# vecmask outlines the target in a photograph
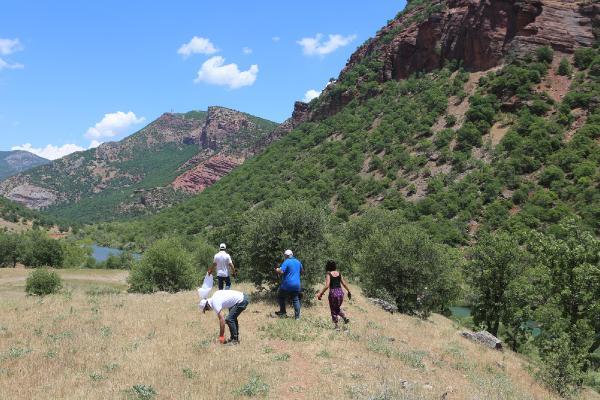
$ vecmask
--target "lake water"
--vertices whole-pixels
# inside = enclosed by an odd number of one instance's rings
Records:
[[[117,256],[123,253],[123,250],[118,249],[114,248],[99,246],[93,243],[92,248],[92,256],[97,262],[101,262],[105,261],[112,255]],[[136,259],[142,258],[140,254],[133,253],[133,257]]]
[[[471,314],[471,309],[467,307],[464,307],[457,306],[453,307],[449,307],[451,312],[453,316],[461,318],[469,317]]]
[[[454,306],[456,307],[449,307],[451,312],[454,317],[465,318],[471,316],[471,309],[468,307]],[[540,329],[539,324],[534,321],[528,321],[526,325],[528,329],[530,329],[532,334],[534,337],[538,336],[541,332],[541,327]]]

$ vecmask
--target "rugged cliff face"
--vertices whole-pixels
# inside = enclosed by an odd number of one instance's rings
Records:
[[[460,60],[465,69],[472,72],[486,70],[500,65],[512,57],[524,57],[540,46],[547,45],[559,52],[569,54],[579,47],[590,47],[594,42],[593,25],[599,21],[600,5],[582,1],[568,0],[433,0],[413,7],[401,13],[378,32],[376,36],[365,43],[352,55],[336,83],[327,86],[323,98],[339,89],[338,85],[357,71],[357,67],[369,60],[378,64],[374,70],[380,83],[393,79],[403,79],[416,72],[426,72],[441,67],[447,60]],[[319,109],[312,110],[311,118],[318,119],[335,113],[355,96],[351,90],[345,90],[326,100]]]
[[[273,124],[244,113],[221,107],[209,107],[206,121],[202,128],[199,140],[200,152],[178,169],[183,173],[176,178],[171,185],[174,189],[191,194],[199,193],[226,175],[234,168],[243,163],[245,159],[263,150],[268,143],[265,138],[272,135],[271,131],[277,131]]]

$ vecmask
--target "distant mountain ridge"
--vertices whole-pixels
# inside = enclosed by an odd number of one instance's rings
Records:
[[[194,111],[186,113],[166,113],[136,133],[118,142],[104,143],[97,148],[71,154],[51,163],[11,177],[0,183],[0,195],[34,209],[45,209],[53,215],[88,222],[149,213],[173,204],[211,185],[261,148],[257,143],[277,127],[277,123],[237,111],[221,107],[209,107],[207,111]]]
[[[51,161],[26,151],[18,150],[12,151],[0,151],[0,181],[8,177],[38,166],[49,163]]]

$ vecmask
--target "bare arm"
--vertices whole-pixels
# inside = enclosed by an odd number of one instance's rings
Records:
[[[330,276],[328,273],[326,277],[325,287],[318,293],[317,297],[320,301],[327,288],[328,290],[330,286]]]
[[[346,281],[343,276],[341,279],[341,282],[344,288],[349,292],[350,292],[350,290]]]
[[[212,275],[214,270],[215,270],[216,266],[216,262],[213,262],[212,266],[209,267],[207,271],[208,274],[211,275]]]
[[[229,267],[232,275],[235,276],[237,273],[236,269],[232,261],[229,262]]]
[[[225,330],[225,321],[223,315],[223,311],[222,311],[218,313],[217,316],[219,320],[220,326],[220,331],[219,336],[220,338],[224,338]]]

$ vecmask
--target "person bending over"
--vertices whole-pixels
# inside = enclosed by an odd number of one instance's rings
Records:
[[[208,310],[214,310],[220,323],[219,340],[221,344],[235,345],[239,344],[239,328],[238,317],[247,307],[249,302],[247,294],[234,290],[219,290],[214,293],[212,297],[208,299],[202,299],[199,304],[199,308],[204,313]],[[230,339],[226,341],[224,336],[225,332],[225,323],[228,327],[230,332]],[[225,318],[223,315],[223,309],[229,309],[229,313]]]

